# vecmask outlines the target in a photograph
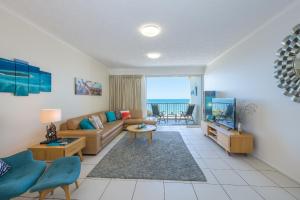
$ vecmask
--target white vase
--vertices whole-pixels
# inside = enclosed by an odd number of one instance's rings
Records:
[[[241,133],[242,131],[242,123],[239,122],[238,125],[238,132]]]

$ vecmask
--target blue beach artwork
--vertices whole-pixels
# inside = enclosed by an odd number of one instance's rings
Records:
[[[15,96],[28,96],[29,92],[29,68],[28,64],[27,64],[23,62],[15,62],[16,72],[16,83]]]
[[[40,93],[40,68],[32,66],[29,66],[29,93],[36,93],[34,94]]]
[[[51,73],[46,72],[42,71],[40,71],[40,91],[43,92],[51,92]]]
[[[12,61],[0,58],[0,92],[9,92],[14,93],[15,91],[15,63]]]
[[[35,66],[30,65],[27,61],[17,59],[9,60],[0,57],[0,92],[14,93],[15,96],[28,96],[30,93],[37,94],[41,92],[51,92],[52,75],[48,72],[40,71],[40,68]]]

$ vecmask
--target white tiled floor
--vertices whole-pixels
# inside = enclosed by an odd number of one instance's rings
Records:
[[[197,198],[192,184],[176,182],[166,182],[164,183],[165,195],[165,200],[184,200],[182,199],[189,200],[197,200]]]
[[[241,170],[237,171],[240,176],[250,185],[257,186],[276,186],[276,184],[269,179],[260,172],[256,171],[239,171]]]
[[[300,199],[300,188],[285,188],[288,192],[298,199]]]
[[[133,200],[142,200],[140,199],[147,200],[164,200],[164,185],[163,181],[152,181],[138,180],[136,186],[133,198]]]
[[[269,200],[294,200],[295,198],[290,194],[286,192],[283,188],[273,187],[254,187],[257,192],[262,195],[264,199]]]
[[[200,184],[194,184],[194,189],[197,195],[198,199],[202,199],[213,200],[213,199],[220,200],[229,200],[229,198],[225,191],[223,189],[221,185]],[[183,197],[182,199],[184,199]]]
[[[261,200],[264,199],[249,186],[239,186],[227,185],[223,185],[223,186],[225,190],[228,194],[231,199],[234,200]]]
[[[131,200],[133,196],[135,189],[137,181],[129,180],[125,180],[113,179],[115,180],[111,180],[109,184],[102,197],[100,196],[98,197],[101,197],[101,200],[118,200],[122,199],[123,200]]]
[[[105,155],[118,141],[124,134],[124,133],[119,136],[114,140],[103,150],[96,156],[85,156],[80,177],[80,186],[78,190],[72,185],[71,192],[72,199],[83,200],[181,200],[242,200],[283,200],[296,199],[300,200],[300,185],[277,171],[263,162],[251,156],[240,156],[234,155],[230,156],[222,149],[208,138],[202,135],[200,128],[187,128],[184,126],[162,126],[157,129],[163,131],[179,131],[181,134],[187,146],[205,175],[208,182],[190,182],[157,180],[131,180],[113,179],[87,178],[86,176]],[[49,199],[64,199],[64,192],[60,189],[56,189],[53,196],[48,196]],[[26,193],[15,200],[32,200],[37,198],[38,194],[34,194]]]
[[[108,185],[110,181],[111,180],[99,179],[85,179],[80,185],[80,186],[77,190],[73,192],[72,197],[72,198],[77,199],[85,199],[94,200],[98,200],[100,196],[101,196]],[[63,195],[62,197],[64,197]]]
[[[234,170],[212,170],[212,172],[215,176],[220,184],[237,185],[247,185],[247,184],[244,180],[244,179],[239,176]]]

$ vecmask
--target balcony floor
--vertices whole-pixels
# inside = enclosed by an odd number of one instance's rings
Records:
[[[176,126],[180,125],[184,126],[189,125],[199,125],[195,122],[194,124],[192,121],[188,121],[188,123],[184,122],[186,121],[182,119],[183,120],[168,119],[167,121],[167,118],[164,122],[164,120],[160,120],[157,124],[159,126]]]

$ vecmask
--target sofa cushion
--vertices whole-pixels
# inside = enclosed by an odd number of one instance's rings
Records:
[[[105,112],[100,112],[99,115],[100,119],[103,124],[107,123],[107,118]]]
[[[122,118],[121,112],[119,111],[115,111],[116,118],[117,120],[121,120]]]
[[[106,113],[107,121],[110,122],[116,121],[116,119],[115,112],[111,111],[107,112]]]
[[[134,119],[139,118],[143,118],[143,114],[142,110],[130,110],[131,116],[131,118],[136,118]]]
[[[122,120],[125,120],[131,118],[131,114],[130,111],[126,110],[128,111],[119,111],[121,112]]]
[[[95,128],[91,122],[90,122],[88,118],[84,118],[80,123],[80,128],[83,129],[95,129]]]
[[[143,119],[139,118],[141,119],[127,119],[123,122],[127,125],[132,125],[139,124],[143,123]]]
[[[100,129],[104,128],[103,124],[99,116],[97,115],[95,116],[93,116],[95,122],[96,122]]]
[[[102,128],[101,134],[102,138],[106,138],[108,136],[116,130],[122,126],[123,126],[123,121],[121,120],[116,120],[116,121],[108,123],[105,124],[103,130]]]
[[[93,116],[89,117],[89,120],[97,130],[104,128],[103,127],[103,125],[98,115],[91,115]]]
[[[94,119],[93,116],[89,117],[88,119],[93,126],[94,127],[98,130],[100,129],[100,128]]]
[[[76,130],[80,128],[79,124],[80,124],[81,121],[84,117],[83,116],[81,117],[74,118],[67,120],[67,126],[69,130]]]

